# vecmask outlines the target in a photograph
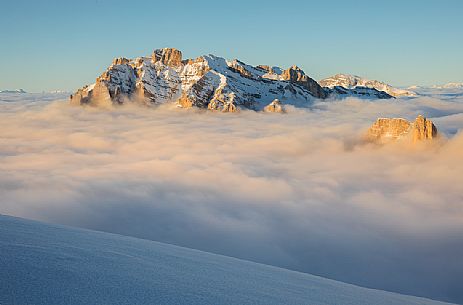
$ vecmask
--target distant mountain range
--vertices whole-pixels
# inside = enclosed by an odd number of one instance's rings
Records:
[[[417,95],[413,92],[395,88],[382,82],[374,81],[351,75],[339,74],[318,82],[304,73],[302,69],[295,65],[285,69],[264,65],[252,66],[236,59],[229,61],[214,55],[206,55],[193,59],[183,59],[180,51],[172,48],[156,49],[151,56],[132,59],[116,58],[106,71],[97,78],[95,83],[81,88],[71,96],[71,104],[77,105],[88,104],[100,106],[124,103],[128,101],[136,101],[147,104],[175,103],[180,107],[196,107],[222,111],[235,111],[240,108],[263,110],[277,99],[278,103],[299,106],[310,105],[316,99],[339,98],[351,96],[356,97],[377,98],[412,97]]]
[[[463,83],[462,83],[453,82],[442,85],[436,85],[431,87],[431,88],[440,89],[459,89],[463,88]]]
[[[22,89],[16,89],[14,90],[0,90],[0,93],[28,93]]]
[[[451,82],[446,84],[440,85],[435,85],[427,86],[413,85],[406,88],[408,90],[415,90],[413,91],[424,89],[436,89],[440,90],[445,89],[463,89],[463,83],[459,82]]]
[[[363,78],[359,76],[346,74],[338,74],[331,77],[324,79],[319,82],[321,86],[329,88],[336,88],[351,89],[351,90],[360,88],[373,89],[377,90],[377,91],[386,93],[391,96],[396,97],[411,97],[416,96],[415,92],[407,90],[395,88],[385,83],[374,80],[370,80]]]

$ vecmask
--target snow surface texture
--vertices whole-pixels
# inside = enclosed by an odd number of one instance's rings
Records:
[[[228,114],[170,107],[137,107],[129,105],[103,110],[92,107],[70,107],[66,101],[52,102],[36,100],[28,94],[21,94],[24,100],[0,103],[0,213],[145,238],[283,267],[363,286],[459,303],[463,303],[463,198],[463,162],[459,162],[463,149],[463,97],[442,96],[374,101],[350,99],[317,103],[310,108],[287,107],[286,114],[265,113],[250,111]],[[374,146],[361,143],[358,139],[379,117],[401,117],[413,121],[419,113],[430,118],[443,135],[442,141],[410,147],[399,145]]]
[[[445,303],[350,285],[306,274],[161,243],[111,234],[52,225],[0,215],[0,304],[42,305],[112,304],[144,304],[260,304],[363,305],[435,305]]]

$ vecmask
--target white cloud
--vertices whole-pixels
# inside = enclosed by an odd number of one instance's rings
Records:
[[[236,115],[161,107],[156,109],[128,106],[107,110],[72,107],[63,102],[12,102],[0,104],[0,177],[1,213],[102,230],[167,242],[300,270],[366,286],[463,302],[460,283],[463,278],[463,192],[462,133],[457,133],[463,126],[463,100],[440,100],[433,98],[420,98],[415,100],[363,101],[352,99],[339,102],[320,103],[311,109],[290,108],[287,114],[271,114],[242,111]],[[360,143],[359,137],[377,117],[404,117],[411,120],[420,113],[432,118],[445,138],[434,145],[407,147],[393,144],[381,147]]]

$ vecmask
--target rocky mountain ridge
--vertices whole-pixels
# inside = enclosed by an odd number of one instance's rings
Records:
[[[181,107],[195,107],[224,111],[234,111],[240,107],[257,110],[261,110],[276,98],[289,103],[302,105],[311,103],[314,98],[326,98],[326,92],[317,82],[306,75],[300,68],[293,66],[286,70],[268,69],[261,67],[253,67],[237,60],[227,61],[222,58],[212,55],[207,55],[192,59],[183,60],[181,51],[174,49],[166,48],[153,51],[152,57],[142,57],[134,59],[119,58],[115,59],[110,67],[96,80],[95,84],[84,87],[71,96],[71,104],[90,104],[102,106],[114,103],[124,103],[129,98],[135,97],[144,103],[155,104],[170,102],[175,102]]]
[[[359,76],[347,74],[338,74],[324,79],[319,82],[321,86],[340,92],[340,94],[348,94],[348,90],[354,90],[367,91],[368,89],[372,89],[378,92],[378,94],[383,94],[380,98],[388,98],[384,95],[385,92],[390,97],[411,97],[416,96],[415,92],[408,90],[401,89],[395,88],[385,83],[374,80],[365,79]]]
[[[159,104],[172,102],[183,108],[196,107],[215,111],[232,112],[242,108],[257,110],[262,110],[275,100],[279,100],[277,109],[281,109],[281,105],[288,104],[299,106],[308,106],[316,99],[324,99],[330,96],[366,96],[376,98],[391,98],[388,94],[373,88],[324,88],[313,79],[306,75],[302,69],[294,65],[285,70],[265,65],[254,66],[248,65],[236,59],[229,61],[211,54],[202,56],[195,59],[183,59],[181,51],[173,48],[156,49],[150,57],[139,57],[134,59],[116,58],[103,74],[99,76],[94,84],[81,88],[71,96],[71,104],[78,105],[88,104],[102,107],[124,103],[128,101],[136,101],[146,104]]]

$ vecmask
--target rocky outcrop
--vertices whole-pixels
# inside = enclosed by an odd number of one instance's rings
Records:
[[[130,61],[126,58],[122,57],[118,58],[116,58],[114,59],[112,64],[115,65],[122,65],[129,64]]]
[[[111,96],[107,84],[104,80],[98,80],[98,78],[92,91],[91,102],[92,102],[94,106],[105,107],[110,107],[112,104]],[[113,94],[117,95],[117,91]]]
[[[257,66],[256,67],[256,68],[261,70],[267,73],[273,73],[273,70],[270,66],[266,65],[259,65]]]
[[[264,111],[267,112],[274,112],[283,113],[284,111],[284,110],[281,103],[278,99],[275,99],[268,105],[264,107]]]
[[[365,138],[370,141],[383,143],[397,140],[410,141],[414,143],[425,140],[431,140],[437,137],[437,127],[429,120],[420,115],[419,115],[414,122],[410,122],[402,118],[379,118],[369,129]]]
[[[88,86],[84,86],[83,88],[77,90],[74,94],[70,95],[70,104],[74,106],[89,104],[89,103],[90,98],[89,95],[91,91],[89,90]]]
[[[171,48],[157,49],[148,57],[141,57],[133,59],[121,58],[116,58],[104,73],[99,76],[94,84],[81,88],[71,96],[71,104],[76,105],[88,104],[95,105],[119,104],[135,100],[151,105],[171,102],[176,103],[180,107],[194,107],[225,110],[231,112],[244,108],[256,110],[261,110],[275,99],[280,100],[287,104],[309,105],[317,98],[326,98],[326,93],[314,80],[309,77],[299,68],[294,66],[284,71],[278,67],[262,66],[254,67],[237,60],[228,61],[222,58],[212,55],[205,55],[195,59],[182,59],[182,53],[178,50]]]
[[[235,104],[236,103],[230,102],[228,102],[223,105],[222,112],[238,112],[239,110]]]
[[[232,102],[224,102],[214,99],[208,104],[208,105],[207,109],[212,111],[229,112],[238,112],[239,110],[236,105]]]
[[[376,122],[369,128],[368,133],[368,138],[375,141],[394,140],[396,140],[405,136],[409,133],[411,125],[410,122],[405,119],[401,118],[378,118]]]
[[[420,115],[419,115],[413,124],[413,140],[414,142],[431,139],[435,138],[437,135],[437,129],[436,127],[431,120],[429,120]]]
[[[247,65],[242,62],[235,59],[229,63],[229,69],[234,72],[239,74],[243,77],[251,79],[253,79],[253,74],[249,71],[246,68]]]
[[[326,98],[327,94],[323,88],[314,80],[306,75],[303,70],[298,67],[294,65],[288,69],[283,71],[281,75],[282,79],[287,80],[292,83],[295,83],[305,88],[314,94],[317,98]]]
[[[355,75],[343,74],[338,74],[324,79],[319,82],[321,86],[332,90],[338,88],[339,92],[334,91],[335,93],[346,94],[353,89],[363,88],[361,92],[367,93],[369,89],[374,89],[377,91],[386,93],[389,97],[411,97],[416,96],[416,93],[411,91],[397,88],[395,88],[385,83],[374,80],[366,79]],[[344,89],[344,92],[340,89]]]
[[[162,49],[158,49],[154,51],[152,55],[152,59],[153,63],[155,63],[159,61],[163,63],[165,65],[171,67],[177,67],[181,65],[182,63],[182,52],[174,48],[164,48]]]

